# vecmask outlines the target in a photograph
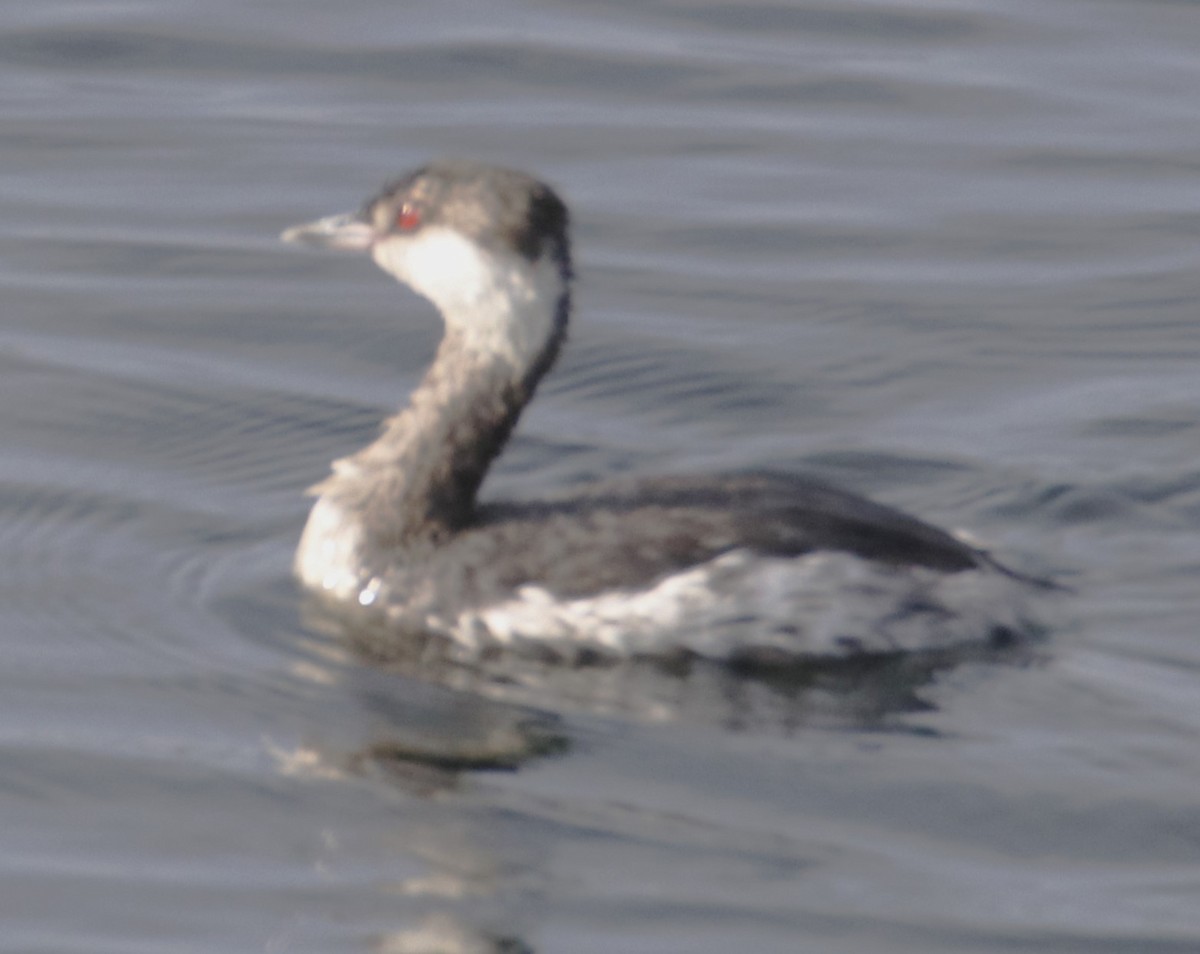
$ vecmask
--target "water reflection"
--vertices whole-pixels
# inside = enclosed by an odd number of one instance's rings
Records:
[[[347,735],[304,757],[307,772],[328,771],[381,784],[401,799],[402,810],[388,834],[398,853],[420,860],[421,871],[380,885],[381,892],[395,899],[408,926],[374,938],[371,947],[386,954],[513,954],[535,950],[529,938],[553,897],[555,839],[545,837],[545,812],[556,818],[555,804],[497,802],[484,794],[488,772],[511,772],[571,753],[589,716],[708,725],[727,732],[790,735],[816,725],[856,729],[901,729],[903,714],[933,708],[924,691],[940,673],[969,659],[1023,664],[1036,658],[1036,647],[1028,644],[951,652],[864,657],[818,665],[718,664],[694,657],[618,660],[591,658],[573,664],[499,651],[467,659],[439,639],[402,639],[358,613],[348,617],[313,599],[306,606],[305,623],[335,658],[336,694],[358,712]]]
[[[474,931],[454,919],[444,915],[433,915],[428,918],[416,929],[391,935],[381,941],[377,948],[380,954],[532,954],[534,949],[517,937],[501,936]]]
[[[531,951],[521,913],[544,897],[547,866],[544,843],[515,830],[508,817],[479,800],[474,780],[489,771],[510,772],[534,759],[568,751],[567,737],[558,716],[408,679],[400,674],[354,664],[329,646],[322,662],[304,661],[294,673],[301,681],[331,690],[341,708],[300,744],[271,751],[278,771],[286,775],[343,786],[362,782],[394,804],[376,837],[383,866],[367,875],[375,894],[391,909],[386,923],[405,926],[372,934],[364,924],[364,946],[372,950],[410,954],[517,954]],[[331,872],[339,869],[343,847],[336,827],[322,833]],[[286,950],[287,940],[281,937],[276,946]]]
[[[517,768],[524,760],[567,751],[570,743],[558,724],[546,722],[564,713],[581,712],[646,722],[677,721],[735,731],[789,735],[803,727],[817,725],[862,729],[887,728],[893,716],[931,707],[921,692],[940,671],[971,661],[1025,663],[1037,658],[1038,636],[929,651],[863,655],[834,659],[712,661],[686,652],[664,657],[613,658],[589,653],[567,664],[555,656],[497,648],[465,655],[455,644],[436,636],[396,635],[383,620],[337,609],[314,599],[307,605],[306,623],[339,641],[375,674],[359,697],[387,725],[389,688],[374,681],[389,674],[448,689],[473,706],[493,705],[478,732],[454,731],[444,750],[435,752],[411,735],[375,743],[372,751],[393,758],[456,769]]]

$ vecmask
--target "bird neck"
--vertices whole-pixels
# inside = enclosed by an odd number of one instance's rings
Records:
[[[362,530],[379,549],[443,538],[469,524],[474,517],[477,492],[493,460],[499,455],[541,378],[554,362],[565,336],[570,294],[565,281],[559,281],[552,297],[522,294],[491,302],[490,329],[486,334],[473,327],[465,313],[444,311],[447,329],[434,361],[405,407],[385,422],[379,439],[353,456],[334,464],[334,475],[317,489],[353,505],[362,516]],[[501,343],[493,340],[505,325],[514,330]]]

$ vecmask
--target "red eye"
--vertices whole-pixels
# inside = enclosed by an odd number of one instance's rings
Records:
[[[394,223],[395,228],[400,231],[412,231],[420,226],[422,221],[421,214],[410,205],[404,204],[397,212],[395,216]]]

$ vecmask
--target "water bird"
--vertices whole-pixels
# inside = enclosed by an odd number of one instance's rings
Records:
[[[436,305],[446,326],[432,363],[405,406],[385,422],[376,441],[333,464],[331,475],[311,489],[316,498],[295,555],[294,570],[302,584],[337,604],[382,614],[397,640],[416,634],[443,637],[467,654],[498,646],[576,657],[581,652],[636,656],[685,651],[720,660],[741,656],[796,659],[936,648],[1010,636],[1024,625],[1019,590],[1028,582],[964,540],[889,507],[808,477],[766,472],[611,479],[544,500],[480,502],[479,487],[563,346],[571,308],[572,269],[568,210],[553,188],[525,173],[467,161],[436,161],[394,180],[357,212],[328,217],[284,231],[284,241],[370,254],[379,267]]]

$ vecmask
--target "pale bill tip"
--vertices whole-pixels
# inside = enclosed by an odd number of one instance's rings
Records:
[[[316,247],[355,251],[363,251],[369,249],[375,238],[374,229],[356,213],[347,213],[323,218],[284,230],[279,237],[285,242]]]

